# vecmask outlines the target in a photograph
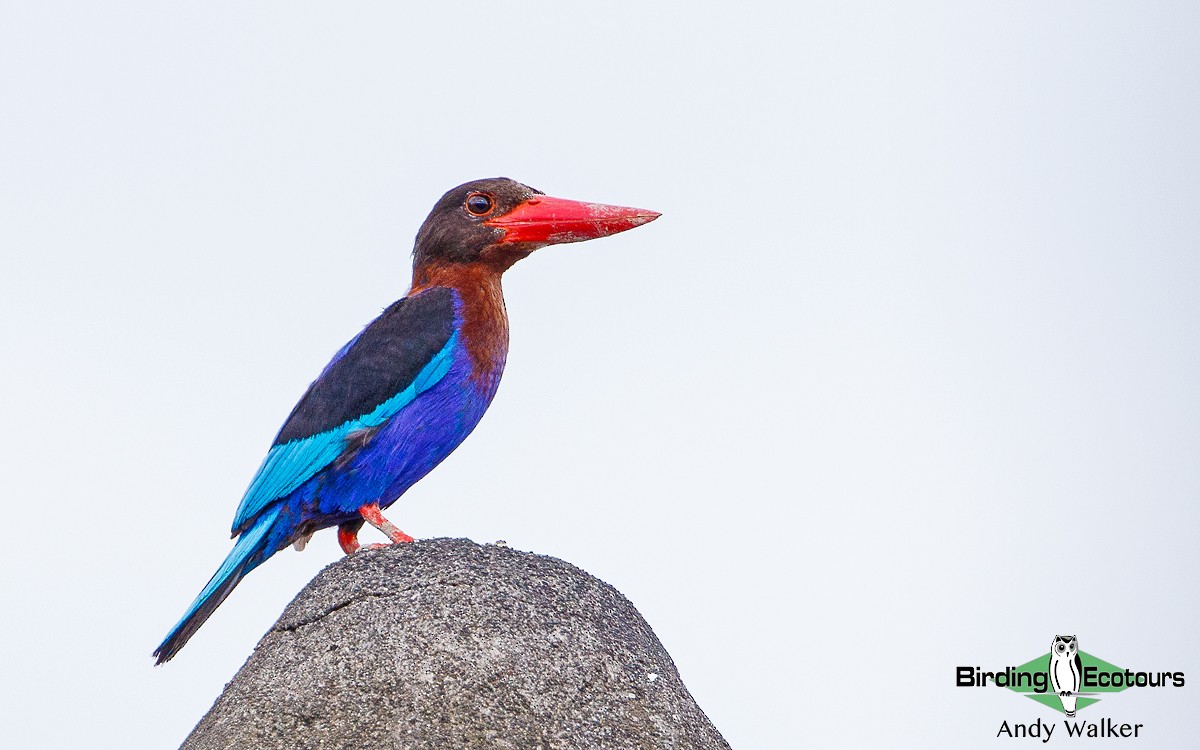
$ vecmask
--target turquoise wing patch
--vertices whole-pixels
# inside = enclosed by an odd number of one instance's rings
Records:
[[[323,432],[273,447],[257,472],[238,507],[232,527],[234,535],[273,502],[287,495],[335,461],[346,449],[348,436],[356,431],[381,425],[441,380],[451,368],[458,335],[456,331],[440,351],[421,370],[410,385],[366,414]]]

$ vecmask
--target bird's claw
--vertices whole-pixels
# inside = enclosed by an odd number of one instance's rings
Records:
[[[363,549],[374,550],[400,543],[414,542],[414,538],[400,530],[383,516],[376,502],[360,509],[359,514],[363,520],[351,521],[338,526],[338,541],[345,554],[350,555]],[[358,542],[357,535],[363,524],[364,520],[377,528],[391,539],[391,544],[385,543],[375,543],[363,546]]]
[[[378,503],[372,503],[359,509],[359,513],[366,521],[386,535],[395,543],[404,543],[413,542],[414,538],[399,529],[382,516]]]

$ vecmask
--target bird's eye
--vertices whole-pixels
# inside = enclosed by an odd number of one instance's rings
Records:
[[[494,202],[491,196],[484,193],[472,193],[467,198],[465,204],[466,210],[470,213],[477,216],[483,216],[490,212],[494,206]]]

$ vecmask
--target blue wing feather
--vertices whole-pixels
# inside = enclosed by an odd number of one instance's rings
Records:
[[[246,492],[236,512],[233,527],[235,534],[273,502],[284,497],[338,459],[347,448],[349,435],[355,431],[378,427],[439,382],[451,368],[460,335],[455,331],[446,343],[418,373],[409,385],[367,413],[325,431],[272,447]]]

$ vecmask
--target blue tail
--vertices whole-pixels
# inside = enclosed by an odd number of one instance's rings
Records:
[[[158,665],[168,661],[178,652],[232,591],[241,579],[276,550],[267,550],[269,532],[282,509],[282,505],[277,505],[261,514],[251,527],[240,535],[235,545],[219,568],[184,615],[154,652]]]

